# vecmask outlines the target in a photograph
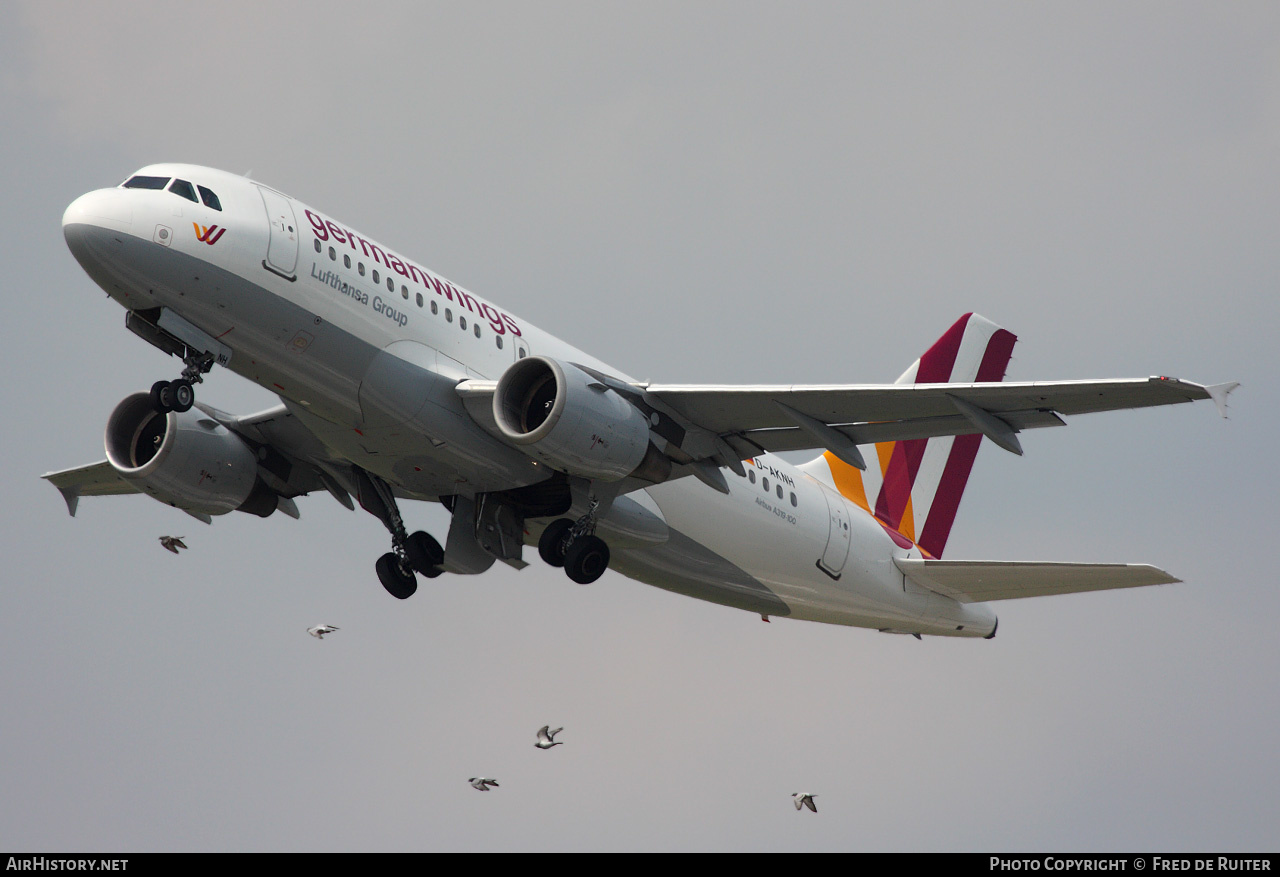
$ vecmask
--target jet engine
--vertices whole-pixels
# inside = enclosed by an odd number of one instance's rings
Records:
[[[278,496],[259,479],[256,455],[245,441],[197,409],[181,412],[156,412],[147,393],[136,393],[124,399],[113,411],[106,426],[105,445],[109,463],[123,479],[160,501],[196,514],[220,515],[237,509],[264,517],[277,510]]]
[[[533,457],[572,475],[611,482],[632,476],[655,482],[666,480],[671,470],[671,461],[652,444],[647,416],[622,396],[576,366],[546,357],[530,356],[511,364],[499,380],[493,398],[493,415],[501,436]]]

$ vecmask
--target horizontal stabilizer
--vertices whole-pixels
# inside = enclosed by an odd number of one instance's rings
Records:
[[[1153,566],[1142,564],[1109,564],[997,561],[963,561],[920,559],[896,559],[895,563],[903,574],[915,584],[965,603],[990,601],[1176,583],[1180,580]]]

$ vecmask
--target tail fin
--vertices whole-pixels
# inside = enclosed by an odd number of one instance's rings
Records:
[[[982,437],[976,434],[880,443],[875,446],[879,465],[862,472],[827,453],[823,457],[841,494],[868,510],[887,528],[916,543],[929,557],[941,558]],[[997,382],[1003,379],[1017,337],[977,314],[965,314],[897,380],[898,384]],[[874,496],[874,506],[867,499]]]

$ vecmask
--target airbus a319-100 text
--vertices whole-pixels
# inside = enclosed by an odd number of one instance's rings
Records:
[[[1169,378],[1003,383],[1016,336],[974,313],[962,316],[893,384],[810,386],[708,386],[642,383],[313,208],[251,179],[199,166],[163,163],[143,168],[117,187],[88,192],[66,208],[62,226],[69,249],[94,282],[125,309],[128,329],[184,363],[180,376],[124,398],[107,419],[105,461],[44,475],[61,491],[73,516],[80,496],[145,493],[204,521],[231,511],[298,516],[297,497],[323,490],[351,509],[356,502],[386,524],[392,548],[375,562],[380,583],[398,599],[413,595],[420,576],[482,573],[499,561],[522,569],[528,545],[578,583],[592,583],[609,568],[641,582],[749,612],[919,635],[991,637],[998,623],[989,601],[1177,581],[1147,565],[969,561],[942,559],[976,452],[983,439],[1020,454],[1020,431],[1062,425],[1064,415],[1213,399],[1222,411],[1233,384],[1207,386]],[[280,396],[279,406],[241,417],[195,402],[195,387],[213,367],[227,368]],[[443,546],[426,531],[409,532],[400,513],[402,500],[440,501],[452,514]],[[780,452],[817,451],[809,462],[794,466]]]

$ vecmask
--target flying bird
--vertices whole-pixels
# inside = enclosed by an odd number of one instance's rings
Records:
[[[186,549],[188,548],[182,540],[183,537],[162,536],[158,538],[163,547],[175,554],[179,554],[179,549]]]
[[[549,749],[556,745],[563,745],[562,741],[554,741],[554,736],[563,730],[563,727],[553,730],[549,730],[549,725],[543,727],[537,732],[538,741],[534,745],[540,749]]]
[[[338,628],[327,624],[323,624],[308,629],[307,632],[311,635],[319,639],[323,639],[324,635],[338,630]]]
[[[812,812],[816,813],[817,809],[813,799],[817,795],[809,794],[793,793],[794,804],[797,810],[801,810],[804,807],[808,807]]]
[[[488,778],[481,778],[473,777],[468,780],[472,787],[481,791],[488,791],[490,786],[495,787],[500,786],[494,779]]]

